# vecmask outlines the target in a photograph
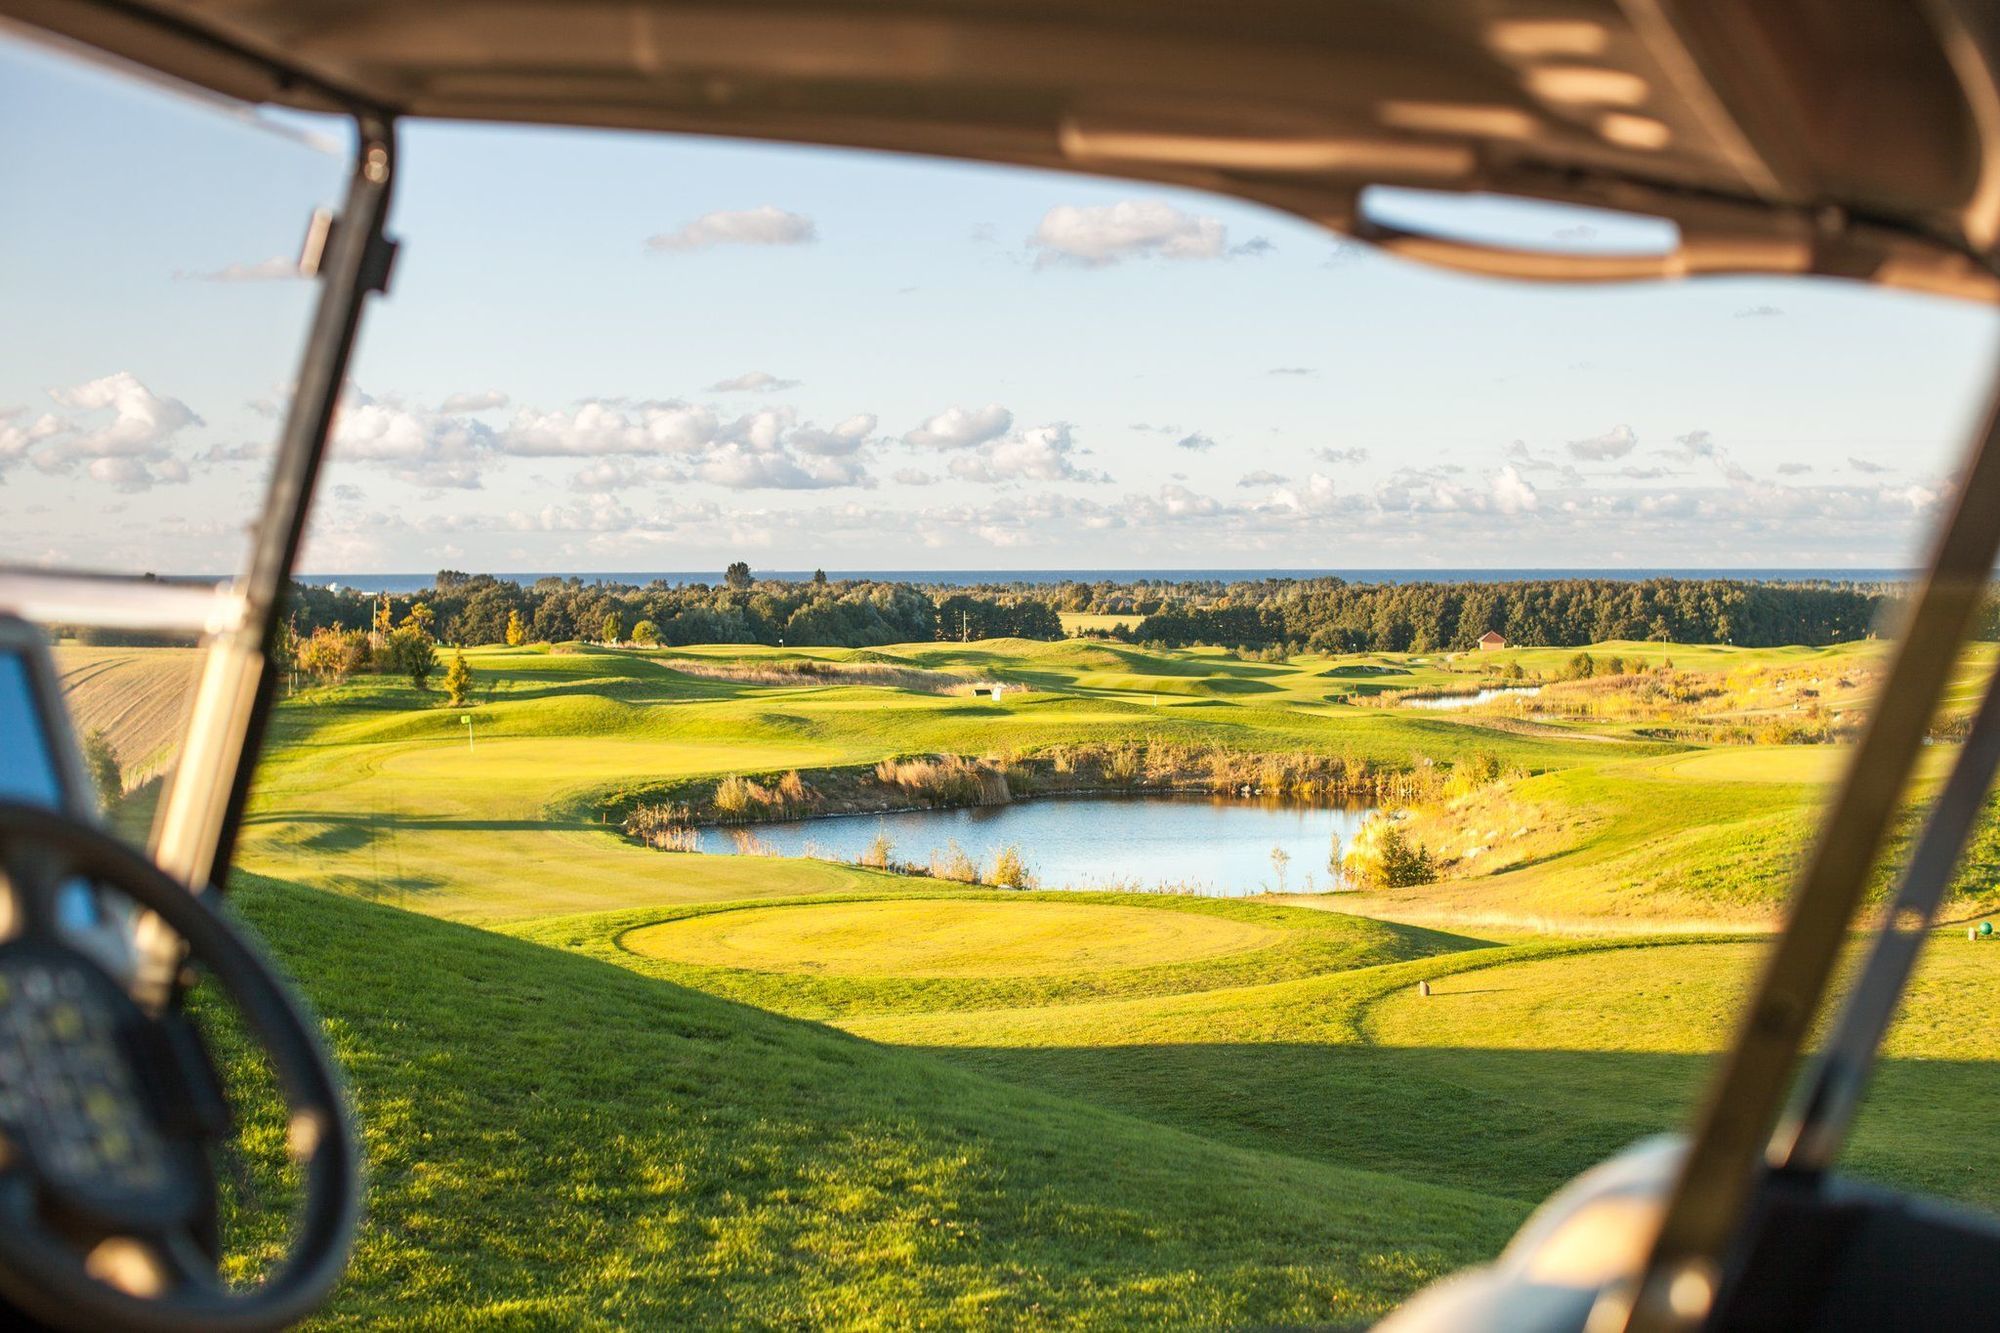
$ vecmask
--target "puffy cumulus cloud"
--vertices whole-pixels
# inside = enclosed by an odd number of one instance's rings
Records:
[[[1366,447],[1352,447],[1344,448],[1322,447],[1313,451],[1315,457],[1330,464],[1339,465],[1353,465],[1366,462],[1371,454]]]
[[[280,256],[274,257],[252,262],[235,262],[216,270],[198,271],[176,270],[173,276],[178,280],[187,280],[225,283],[271,281],[303,277],[297,259]]]
[[[1272,492],[1266,501],[1257,508],[1264,513],[1288,513],[1300,515],[1325,515],[1344,509],[1351,511],[1361,508],[1365,502],[1363,496],[1342,494],[1331,476],[1315,471],[1301,482]]]
[[[472,490],[482,487],[482,467],[499,439],[493,428],[469,417],[409,406],[394,398],[376,398],[354,388],[339,406],[329,444],[331,458],[383,466],[397,478],[423,487]]]
[[[643,485],[663,485],[685,480],[685,473],[671,465],[654,460],[638,460],[622,455],[612,455],[592,461],[570,476],[569,485],[571,489],[592,494],[626,490]]]
[[[684,252],[724,245],[776,246],[806,244],[817,239],[817,226],[811,218],[766,204],[750,210],[709,212],[673,231],[657,234],[646,240],[647,249],[665,252]]]
[[[14,407],[0,412],[0,474],[10,465],[25,458],[34,446],[67,430],[67,423],[52,413],[45,412],[28,421],[26,408]]]
[[[44,413],[26,426],[11,418],[0,424],[0,469],[25,458],[43,472],[67,475],[81,466],[89,478],[127,492],[149,489],[152,485],[185,483],[189,476],[186,460],[172,452],[171,444],[182,431],[205,423],[182,401],[156,393],[130,373],[122,371],[74,386],[50,390],[49,397],[70,414]]]
[[[58,405],[88,413],[109,412],[110,419],[93,429],[86,425],[75,425],[62,447],[72,455],[113,456],[142,458],[156,455],[169,438],[186,427],[202,422],[182,401],[154,393],[129,372],[120,372],[70,388],[51,391],[51,397]]]
[[[509,395],[496,389],[453,393],[445,398],[437,410],[443,413],[468,413],[499,409],[507,406],[510,401]]]
[[[693,474],[701,480],[732,489],[771,489],[802,490],[854,486],[872,486],[874,482],[861,460],[851,457],[817,457],[792,453],[778,443],[731,440],[711,451],[693,468]]]
[[[873,486],[865,461],[877,419],[871,414],[857,414],[829,429],[799,421],[791,408],[768,408],[724,422],[709,410],[674,401],[626,405],[604,400],[584,403],[569,412],[522,412],[499,437],[503,451],[528,456],[639,457],[672,460],[672,470],[587,470],[581,476],[657,481],[697,480],[733,489],[817,489],[844,486]]]
[[[1198,452],[1205,452],[1216,447],[1216,442],[1212,437],[1200,432],[1193,432],[1175,441],[1175,446],[1181,449]]]
[[[1637,446],[1638,438],[1630,425],[1620,424],[1599,435],[1579,440],[1569,441],[1566,446],[1572,456],[1583,461],[1609,461],[1623,458]]]
[[[1891,472],[1892,468],[1888,466],[1855,456],[1850,456],[1847,463],[1854,471],[1867,475],[1878,475]]]
[[[957,406],[950,407],[903,435],[903,442],[911,447],[945,450],[955,450],[975,448],[1005,435],[1012,426],[1014,418],[1012,412],[995,402],[975,410]]]
[[[1059,205],[1048,210],[1029,239],[1029,246],[1038,251],[1037,266],[1064,262],[1100,268],[1136,256],[1157,256],[1170,259],[1213,259],[1223,256],[1227,247],[1226,227],[1216,218],[1191,214],[1161,201],[1129,200],[1111,204],[1086,207]]]
[[[1282,485],[1288,481],[1288,476],[1267,470],[1258,470],[1243,474],[1236,483],[1239,488],[1252,488]]]
[[[499,436],[499,449],[508,454],[535,457],[595,457],[616,454],[649,455],[695,452],[717,437],[721,424],[715,411],[676,400],[631,403],[609,399],[591,399],[568,410],[548,411],[522,407]]]
[[[708,386],[709,392],[773,392],[798,387],[801,381],[792,379],[783,379],[762,370],[752,370],[736,376],[718,381]]]
[[[1218,518],[1234,512],[1233,508],[1212,497],[1201,495],[1180,484],[1166,484],[1153,496],[1127,496],[1124,503],[1124,521],[1149,526],[1200,519]]]
[[[1503,514],[1518,514],[1536,509],[1539,497],[1536,488],[1512,466],[1503,466],[1491,479],[1491,489],[1495,507]]]
[[[823,430],[808,424],[797,427],[790,434],[790,445],[801,453],[827,458],[852,456],[870,444],[877,424],[877,417],[871,413],[861,413],[850,417],[832,428]]]
[[[1060,422],[1016,432],[980,445],[975,450],[955,456],[948,467],[951,474],[961,480],[984,483],[998,483],[1028,481],[1063,482],[1109,482],[1109,475],[1078,467],[1073,460],[1078,454],[1069,424]]]

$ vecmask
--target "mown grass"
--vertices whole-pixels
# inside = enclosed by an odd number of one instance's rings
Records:
[[[801,1017],[1004,1008],[1251,986],[1478,947],[1481,942],[1432,930],[1248,901],[1114,893],[943,892],[916,889],[894,898],[793,898],[771,907],[741,904],[655,909],[538,922],[512,929],[526,938],[565,947],[651,975]]]
[[[1366,1322],[1415,1286],[1498,1245],[1519,1209],[1506,1202],[1202,1138],[531,943],[243,875],[234,898],[319,1007],[364,1119],[369,1167],[368,1211],[352,1268],[317,1327],[1228,1327]]]

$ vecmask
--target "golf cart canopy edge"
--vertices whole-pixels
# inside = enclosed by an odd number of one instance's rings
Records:
[[[1419,261],[1488,274],[1549,281],[1633,280],[1710,273],[1816,273],[1984,301],[2000,300],[1992,270],[2000,240],[2000,15],[1968,0],[1755,0],[1548,0],[1242,0],[1226,5],[1149,0],[729,0],[0,0],[0,15],[231,99],[290,108],[440,119],[672,131],[907,152],[1153,180],[1260,201]],[[1560,254],[1477,245],[1371,221],[1360,199],[1370,184],[1503,194],[1658,216],[1678,226],[1679,247],[1665,254]]]

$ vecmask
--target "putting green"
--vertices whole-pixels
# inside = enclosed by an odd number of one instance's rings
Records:
[[[675,962],[762,972],[852,976],[953,977],[1046,976],[1191,961],[1264,948],[1283,941],[1284,931],[1246,921],[1139,907],[1026,901],[1017,903],[924,899],[751,908],[701,915],[648,926],[625,935],[620,943],[633,954]]]

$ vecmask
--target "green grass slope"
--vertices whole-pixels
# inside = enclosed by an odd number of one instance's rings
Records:
[[[365,1122],[370,1181],[367,1216],[354,1264],[319,1327],[941,1326],[1201,1327],[1366,1322],[1427,1279],[1494,1249],[1516,1218],[1510,1203],[1224,1143],[1027,1088],[520,940],[247,876],[232,900],[285,961],[323,1016]]]

